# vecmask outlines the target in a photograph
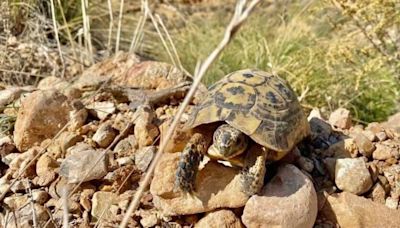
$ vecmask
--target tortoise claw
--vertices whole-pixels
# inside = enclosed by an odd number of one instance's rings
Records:
[[[244,167],[242,168],[241,175],[241,183],[243,192],[250,196],[258,193],[261,189],[263,187],[266,170],[265,166],[266,162],[267,153],[264,148],[256,147],[252,147],[249,152],[246,158]]]
[[[193,193],[195,189],[195,182],[198,170],[199,165],[203,157],[202,151],[199,150],[204,149],[198,145],[198,140],[194,140],[192,139],[186,146],[183,151],[179,161],[176,173],[175,186],[183,192],[186,193]]]

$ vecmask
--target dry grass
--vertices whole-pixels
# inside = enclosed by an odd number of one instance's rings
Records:
[[[367,122],[384,120],[387,116],[397,111],[399,88],[397,77],[398,68],[379,53],[370,42],[351,20],[333,5],[328,2],[304,1],[300,3],[295,1],[288,7],[284,5],[275,5],[270,8],[259,9],[256,16],[251,18],[249,22],[238,36],[220,57],[207,74],[204,83],[209,84],[230,72],[240,69],[253,67],[276,72],[287,79],[298,94],[302,96],[302,104],[307,108],[318,107],[327,113],[339,107],[345,107],[351,110],[355,117],[355,121]],[[183,29],[173,30],[171,35],[177,47],[177,51],[184,67],[191,73],[195,70],[197,59],[204,57],[217,42],[223,29],[224,14],[217,14],[208,19],[201,16],[191,18]],[[155,58],[170,61],[161,49],[154,48],[152,54]],[[398,54],[392,53],[393,58]]]

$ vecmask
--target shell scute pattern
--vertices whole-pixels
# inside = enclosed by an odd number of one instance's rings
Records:
[[[203,124],[220,121],[224,121],[246,134],[257,143],[278,152],[277,159],[284,155],[297,143],[309,133],[309,126],[301,107],[294,92],[284,80],[275,75],[258,70],[247,69],[234,72],[228,75],[210,87],[208,95],[199,106],[195,107],[188,123],[188,127],[195,127]]]

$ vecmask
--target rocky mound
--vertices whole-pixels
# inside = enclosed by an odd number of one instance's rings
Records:
[[[0,91],[0,104],[1,116],[15,121],[14,129],[5,129],[0,136],[0,192],[3,196],[0,212],[1,227],[61,226],[65,213],[72,227],[92,227],[99,224],[105,227],[113,227],[119,224],[140,181],[147,169],[167,128],[190,84],[191,78],[169,64],[142,60],[133,55],[121,54],[89,68],[76,82],[69,82],[50,77],[43,79],[38,87],[10,87]],[[311,136],[279,162],[267,164],[266,184],[259,194],[249,197],[242,193],[238,185],[238,170],[215,162],[207,162],[199,172],[196,184],[198,191],[194,198],[174,190],[174,181],[179,155],[191,132],[177,131],[157,167],[150,187],[142,198],[140,208],[130,219],[130,227],[333,227],[396,227],[400,222],[398,207],[400,192],[400,141],[395,116],[387,123],[371,123],[367,126],[353,125],[349,111],[344,109],[338,109],[331,114],[329,120],[323,119],[317,109],[310,112],[309,121],[312,131]],[[206,91],[201,87],[193,103]]]

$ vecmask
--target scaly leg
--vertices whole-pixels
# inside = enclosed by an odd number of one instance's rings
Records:
[[[191,138],[182,152],[176,174],[175,186],[179,189],[186,193],[190,194],[194,192],[195,188],[194,187],[199,165],[203,157],[207,150],[208,146],[206,141],[202,134],[196,132]]]
[[[265,164],[266,162],[267,154],[267,150],[258,145],[253,145],[249,150],[246,157],[244,166],[241,172],[241,181],[243,192],[250,196],[258,193],[261,189],[263,187],[266,170]]]

